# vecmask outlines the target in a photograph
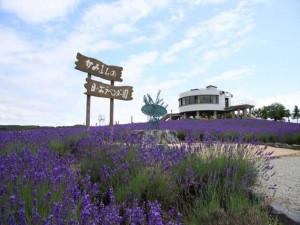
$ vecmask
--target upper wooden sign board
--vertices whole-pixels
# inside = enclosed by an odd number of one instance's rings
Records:
[[[77,57],[75,57],[79,60],[74,63],[76,64],[75,68],[81,71],[89,73],[92,75],[108,80],[113,81],[123,81],[121,77],[123,68],[117,66],[107,65],[102,62],[98,60],[93,58],[87,57],[79,53],[77,53]]]

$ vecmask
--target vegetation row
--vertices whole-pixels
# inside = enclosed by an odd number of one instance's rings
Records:
[[[13,131],[0,132],[0,224],[276,224],[276,221],[268,216],[263,200],[253,193],[253,189],[260,179],[266,179],[273,174],[271,162],[272,155],[253,143],[246,142],[241,135],[238,139],[220,138],[207,132],[201,138],[193,132],[186,131],[184,144],[168,146],[158,146],[151,140],[141,140],[131,132],[128,132],[129,124],[125,133],[124,126],[115,127],[113,134],[104,127],[92,128],[88,134],[83,128],[61,128],[11,132]]]

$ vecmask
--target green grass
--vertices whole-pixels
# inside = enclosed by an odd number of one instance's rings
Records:
[[[23,180],[21,176],[16,179],[16,181],[12,181],[7,184],[7,189],[9,194],[5,196],[0,199],[0,205],[5,205],[10,203],[8,196],[13,196],[15,185],[20,186],[18,195],[19,195],[21,201],[24,202],[24,211],[27,221],[32,221],[33,217],[32,213],[32,209],[35,208],[37,209],[38,213],[42,218],[49,215],[54,203],[59,201],[63,196],[64,191],[64,187],[63,182],[59,187],[55,188],[47,182],[41,183],[38,186],[30,179]],[[11,211],[14,211],[14,208],[11,208]]]

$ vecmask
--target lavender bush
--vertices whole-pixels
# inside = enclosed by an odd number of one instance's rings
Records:
[[[225,138],[232,137],[237,138],[242,136],[248,141],[257,141],[265,143],[270,142],[277,142],[291,144],[300,144],[300,124],[275,121],[252,119],[214,119],[210,120],[187,120],[165,121],[161,121],[160,124],[161,129],[175,130],[181,133],[184,139],[185,134],[193,132],[203,137],[204,133],[209,133],[219,138]],[[139,130],[147,129],[147,123],[135,123],[133,124],[127,124],[118,126],[127,129],[141,129]]]
[[[13,131],[0,132],[0,224],[197,224],[215,220],[211,215],[222,215],[218,223],[223,220],[224,225],[237,214],[245,215],[245,210],[252,209],[254,215],[261,206],[261,201],[253,194],[252,187],[257,183],[259,175],[267,179],[272,174],[270,160],[272,156],[259,147],[252,143],[245,143],[244,139],[221,138],[211,132],[204,132],[202,137],[195,134],[197,123],[193,127],[190,121],[182,121],[181,125],[176,121],[173,128],[186,131],[185,142],[179,145],[165,146],[157,146],[152,140],[140,141],[130,129],[142,129],[146,124],[135,124],[115,126],[114,133],[110,132],[107,127],[95,127],[90,129],[90,134],[81,128],[60,128],[13,132]],[[261,222],[268,220],[264,213],[257,219]],[[161,127],[170,128],[172,122],[162,123]]]

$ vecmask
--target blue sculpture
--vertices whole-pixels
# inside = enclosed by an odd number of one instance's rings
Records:
[[[150,129],[159,129],[159,118],[167,114],[167,112],[166,107],[169,105],[164,105],[163,99],[160,99],[159,96],[161,91],[159,89],[155,102],[154,102],[152,98],[149,94],[145,95],[144,96],[143,100],[145,104],[141,109],[142,112],[150,117],[148,125],[149,130]]]

